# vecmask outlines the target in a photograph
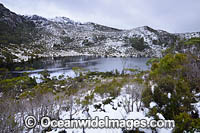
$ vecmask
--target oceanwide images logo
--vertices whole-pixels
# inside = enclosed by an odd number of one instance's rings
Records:
[[[25,119],[25,126],[30,129],[34,128],[38,125],[39,125],[43,128],[49,128],[47,127],[58,128],[100,128],[125,128],[130,130],[134,128],[157,128],[155,127],[162,128],[174,128],[175,126],[175,121],[173,120],[153,120],[139,119],[141,120],[135,119],[130,119],[126,120],[122,119],[109,119],[109,117],[107,116],[103,118],[105,119],[98,119],[100,118],[96,116],[94,119],[77,119],[69,120],[71,119],[61,120],[56,120],[46,116],[41,118],[39,121],[33,116],[27,116]]]

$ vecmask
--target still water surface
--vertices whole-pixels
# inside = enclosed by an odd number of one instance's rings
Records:
[[[149,58],[104,58],[100,57],[84,56],[75,56],[71,57],[67,57],[51,58],[45,58],[33,61],[34,62],[30,63],[24,64],[28,67],[36,68],[34,70],[28,71],[17,71],[17,73],[29,72],[31,77],[40,77],[39,71],[40,72],[45,70],[45,69],[49,71],[51,76],[51,77],[56,76],[63,74],[66,76],[74,77],[75,75],[73,71],[72,70],[73,67],[80,67],[86,69],[84,70],[97,71],[104,72],[109,71],[113,71],[116,69],[121,72],[123,69],[124,68],[135,68],[143,70],[145,70],[149,69],[147,65],[146,67],[146,63]]]

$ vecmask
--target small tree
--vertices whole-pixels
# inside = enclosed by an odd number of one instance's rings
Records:
[[[135,82],[134,83],[126,85],[126,93],[129,94],[129,98],[125,98],[124,100],[125,100],[123,103],[124,109],[125,109],[127,113],[135,111],[134,110],[134,105],[135,103],[137,112],[139,112],[141,108],[142,103],[141,102],[142,92],[143,88],[144,88],[142,84]]]
[[[192,72],[190,71],[196,70],[195,67],[199,65],[197,60],[196,57],[192,57],[189,55],[183,54],[177,53],[179,54],[168,54],[164,57],[158,62],[153,63],[151,68],[149,80],[151,80],[154,85],[153,90],[152,88],[152,84],[148,83],[149,88],[144,91],[142,99],[147,107],[151,103],[149,102],[154,102],[158,105],[153,107],[150,112],[154,112],[156,115],[155,110],[160,113],[167,119],[174,119],[178,121],[183,118],[186,117],[188,118],[189,113],[195,110],[192,104],[193,103],[197,103],[196,98],[193,92],[197,92],[196,93],[200,92],[198,88],[199,88],[199,82],[195,82],[200,80],[200,78]],[[187,112],[188,114],[186,115],[182,114],[180,113]],[[183,125],[185,129],[189,129]],[[182,132],[182,129],[178,131]],[[149,94],[151,95],[146,95]],[[179,126],[181,125],[176,125]]]
[[[149,46],[145,44],[143,36],[142,38],[140,38],[134,37],[136,38],[131,38],[129,39],[129,43],[130,43],[132,47],[139,51],[142,51],[146,49],[147,48],[149,48]]]

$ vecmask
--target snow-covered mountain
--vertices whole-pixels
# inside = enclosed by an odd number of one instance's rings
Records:
[[[1,3],[0,8],[0,25],[1,29],[0,36],[1,40],[0,44],[2,45],[0,55],[4,59],[6,58],[2,51],[2,49],[10,53],[15,59],[15,61],[26,60],[32,57],[51,56],[85,55],[110,56],[121,56],[144,57],[160,57],[162,51],[174,44],[179,40],[188,39],[192,37],[200,37],[200,32],[190,33],[185,33],[175,34],[169,33],[165,31],[153,29],[147,26],[140,27],[129,30],[125,30],[113,28],[90,22],[86,23],[76,22],[69,18],[63,17],[58,17],[49,19],[35,15],[31,16],[24,16],[18,15],[5,8]],[[11,47],[7,49],[8,45],[15,45],[15,50]],[[7,32],[11,30],[14,33]],[[7,33],[10,33],[6,37]]]
[[[74,22],[74,21],[64,17],[57,17],[54,19],[45,19],[40,17],[36,20],[33,16],[28,18],[35,22],[36,26],[42,29],[42,35],[40,39],[34,43],[40,44],[44,41],[47,47],[55,49],[63,47],[63,49],[71,50],[72,49],[79,53],[86,54],[90,54],[103,56],[107,55],[108,56],[135,56],[133,57],[144,56],[148,57],[151,56],[160,56],[160,52],[172,43],[175,42],[176,36],[172,34],[168,33],[164,31],[158,31],[151,28],[147,26],[137,28],[129,30],[124,30],[116,29],[108,27],[93,23],[84,23]],[[138,43],[137,40],[130,42],[132,38],[144,39],[143,43],[147,46],[145,49],[139,50],[136,48],[134,48],[134,43]]]

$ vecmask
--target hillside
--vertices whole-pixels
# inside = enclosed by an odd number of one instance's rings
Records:
[[[68,18],[64,17],[58,17],[51,19],[47,19],[36,15],[30,16],[23,16],[12,12],[1,4],[0,7],[0,56],[1,62],[18,62],[23,60],[26,61],[30,59],[41,57],[58,56],[90,55],[103,56],[112,56],[117,57],[121,56],[142,57],[162,57],[162,51],[168,48],[176,43],[181,40],[188,39],[192,37],[200,37],[200,32],[190,33],[184,33],[174,34],[161,30],[156,30],[146,26],[135,28],[129,30],[125,30],[113,28],[105,26],[90,22],[84,23],[76,22]]]

